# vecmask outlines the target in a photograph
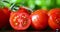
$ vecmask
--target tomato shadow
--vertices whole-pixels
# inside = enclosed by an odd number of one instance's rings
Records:
[[[48,25],[45,29],[39,30],[35,30],[34,28],[30,26],[27,30],[28,31],[52,31],[52,30]]]

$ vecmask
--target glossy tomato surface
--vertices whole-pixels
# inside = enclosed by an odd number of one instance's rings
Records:
[[[58,29],[60,29],[60,8],[53,8],[55,9],[51,9],[48,14],[49,18],[48,23],[51,28],[55,30]]]
[[[25,12],[29,14],[30,14],[30,11],[24,7],[20,6],[22,7],[19,7],[18,11],[21,12]]]
[[[1,10],[5,13],[3,14],[6,14],[9,18],[10,16],[11,10],[10,12],[9,8],[5,7]]]
[[[21,12],[12,12],[10,18],[10,23],[13,29],[18,30],[27,30],[25,29],[29,28],[30,24],[31,24],[31,20],[29,16],[30,16],[30,15],[24,12],[20,13]]]
[[[37,30],[41,30],[46,28],[47,26],[48,21],[47,23],[48,19],[47,11],[45,10],[39,9],[41,10],[37,10],[31,14],[32,23],[32,27],[36,29]]]
[[[9,21],[9,20],[8,16],[4,13],[2,8],[0,8],[0,28],[2,28],[6,26]]]

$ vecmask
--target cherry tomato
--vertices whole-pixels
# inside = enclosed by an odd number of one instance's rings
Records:
[[[49,18],[48,23],[50,27],[54,30],[56,29],[60,29],[60,8],[54,8],[56,9],[51,9],[48,14]]]
[[[31,14],[32,23],[32,27],[36,29],[37,30],[45,29],[47,26],[48,21],[47,23],[48,20],[48,18],[47,11],[45,10],[40,9],[42,10],[37,10]]]
[[[18,30],[25,30],[30,26],[31,22],[31,20],[29,16],[31,16],[25,12],[19,13],[21,12],[12,12],[10,18],[10,23],[13,29]]]
[[[9,18],[10,16],[11,11],[6,7],[5,6],[2,10]]]
[[[8,16],[4,13],[2,8],[0,8],[0,28],[2,28],[7,25],[7,24],[9,20]]]

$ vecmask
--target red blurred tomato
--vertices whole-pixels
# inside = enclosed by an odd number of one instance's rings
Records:
[[[0,8],[0,28],[2,28],[6,26],[9,22],[9,17],[8,16],[10,15],[6,15],[4,12],[9,13],[8,10],[4,10],[3,8]],[[7,11],[8,12],[6,12],[6,11]]]
[[[21,7],[23,6],[19,7],[18,11],[21,13],[21,12],[25,12],[29,14],[31,14],[31,11],[29,10],[25,7]]]
[[[11,11],[6,7],[5,6],[2,10],[9,18],[10,16]]]
[[[37,30],[45,29],[47,26],[48,17],[47,12],[48,11],[44,10],[40,9],[42,10],[37,10],[31,14],[32,23],[32,27],[36,29]]]
[[[55,30],[56,29],[60,29],[60,8],[54,8],[56,9],[51,9],[48,14],[49,18],[48,23],[51,28]]]
[[[31,20],[29,16],[31,16],[29,14],[25,12],[21,12],[21,10],[20,10],[16,12],[12,12],[10,16],[10,25],[11,25],[13,29],[18,30],[25,30],[30,26],[31,22]],[[23,10],[23,9],[22,8],[22,10]]]
[[[25,12],[29,14],[29,11],[25,8],[21,6],[22,7],[19,7],[18,11],[21,12]]]

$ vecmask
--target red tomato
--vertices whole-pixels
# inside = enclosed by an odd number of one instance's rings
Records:
[[[30,11],[23,7],[19,7],[18,11],[21,12],[25,12],[29,14],[32,13]]]
[[[56,9],[51,9],[48,14],[49,18],[48,23],[51,28],[55,30],[56,29],[60,29],[60,8],[54,8]]]
[[[29,17],[30,15],[24,12],[20,13],[21,12],[12,12],[10,18],[10,23],[13,29],[18,30],[25,30],[29,27],[31,23],[31,19]]]
[[[10,16],[11,11],[6,7],[5,6],[2,10],[9,18]]]
[[[7,25],[7,24],[9,20],[8,16],[4,13],[2,8],[0,8],[0,28],[2,28]]]
[[[36,30],[40,30],[46,28],[47,26],[48,21],[47,23],[48,19],[48,18],[47,11],[45,10],[40,9],[42,10],[37,10],[31,14],[32,23],[32,27],[36,29]]]

